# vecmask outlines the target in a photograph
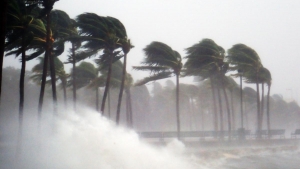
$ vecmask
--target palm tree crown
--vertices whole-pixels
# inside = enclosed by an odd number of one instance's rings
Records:
[[[151,75],[148,77],[136,83],[136,85],[142,85],[147,83],[151,81],[167,78],[173,76],[171,75],[175,75],[179,76],[182,66],[181,57],[179,53],[167,45],[163,43],[159,42],[153,42],[147,46],[144,50],[146,56],[143,62],[141,63],[145,66],[134,66],[133,68],[137,70],[146,71],[150,71]]]

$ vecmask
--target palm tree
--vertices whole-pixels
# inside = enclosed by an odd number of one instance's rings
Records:
[[[262,66],[261,61],[258,54],[257,55],[256,51],[249,47],[243,44],[237,44],[228,50],[228,53],[227,58],[229,63],[233,66],[232,69],[235,70],[241,70],[244,72],[245,76],[250,74],[254,74],[256,78],[257,98],[257,128],[259,131],[260,111],[261,107],[260,106],[259,85],[258,77],[259,75],[259,71]]]
[[[122,56],[116,55],[119,54],[115,50],[121,47],[120,41],[127,39],[127,36],[125,28],[121,22],[117,19],[112,17],[104,17],[91,13],[86,13],[78,16],[76,20],[80,29],[80,34],[84,37],[80,37],[85,40],[85,44],[82,46],[84,51],[78,55],[84,58],[92,56],[97,54],[101,51],[105,54],[100,56],[104,64],[102,65],[108,66],[108,70],[105,88],[102,101],[101,110],[102,114],[104,112],[105,104],[106,99],[110,83],[111,73],[112,69],[111,66],[114,61],[119,60]]]
[[[127,55],[132,47],[133,47],[131,43],[130,44],[130,40],[125,40],[127,41],[122,42],[122,50],[124,54],[124,60],[123,64],[122,79],[120,89],[118,100],[117,110],[116,123],[119,124],[120,112],[122,97],[124,86],[125,81],[127,73],[126,72]],[[127,91],[128,93],[128,90]]]
[[[246,80],[247,83],[257,83],[257,82],[262,84],[261,109],[261,110],[259,118],[259,130],[263,129],[262,128],[264,109],[264,84],[266,83],[268,85],[267,108],[267,116],[270,116],[268,115],[269,107],[269,99],[271,83],[272,79],[269,70],[263,67],[262,66],[259,70],[259,73],[258,77],[254,74],[250,72],[247,74],[246,75],[247,79]]]
[[[69,28],[70,32],[68,35],[70,39],[71,45],[72,45],[70,50],[69,53],[70,53],[68,56],[68,62],[66,63],[71,63],[72,65],[72,79],[75,79],[76,77],[76,61],[77,63],[76,54],[76,50],[78,50],[81,45],[79,33],[76,27],[76,21],[74,20],[72,20],[73,25],[72,23]],[[76,101],[77,103],[76,89],[77,87],[75,81],[77,80],[73,80],[72,86],[73,96],[73,108],[75,112],[76,110]]]
[[[6,51],[10,51],[5,55],[11,55],[13,54],[17,56],[21,55],[21,63],[20,83],[19,87],[20,91],[19,114],[19,118],[20,126],[22,126],[23,113],[24,103],[24,81],[25,77],[26,61],[29,58],[35,57],[40,54],[39,50],[34,45],[43,41],[44,36],[43,36],[45,29],[44,25],[42,24],[41,20],[35,19],[32,13],[33,8],[27,7],[24,2],[20,0],[10,2],[8,9],[8,16],[7,14],[8,21],[8,25],[9,25],[6,36],[7,40],[6,47]],[[26,56],[26,50],[33,49],[32,55]]]
[[[52,36],[51,25],[51,16],[50,12],[52,11],[54,4],[54,3],[59,0],[40,0],[42,1],[36,0],[31,0],[40,4],[41,4],[44,8],[40,11],[39,18],[44,18],[46,15],[46,34],[45,51],[45,55],[43,69],[43,73],[41,87],[39,99],[38,114],[40,115],[42,110],[43,100],[46,81],[48,61],[49,59],[51,75],[52,83],[53,104],[54,108],[54,112],[56,115],[57,111],[57,101],[56,94],[55,75],[54,60],[51,56],[52,51],[52,44],[54,40]]]
[[[203,80],[209,78],[211,81],[211,86],[213,95],[214,97],[215,91],[215,85],[222,87],[226,103],[228,117],[230,117],[230,112],[228,98],[225,90],[225,86],[224,81],[228,66],[224,61],[224,53],[225,53],[224,49],[216,44],[213,40],[209,39],[204,39],[196,44],[186,49],[187,53],[187,61],[184,66],[186,69],[184,74],[188,76],[191,75],[200,76]],[[221,130],[223,130],[223,119],[222,104],[220,94],[219,87],[217,88],[217,93],[219,97],[219,105],[221,124]],[[217,130],[217,113],[215,108],[215,130]],[[231,128],[230,118],[228,118],[228,128],[230,134]],[[215,107],[217,106],[214,98],[213,100]]]
[[[112,67],[110,82],[110,86],[108,90],[108,115],[110,118],[111,114],[111,108],[110,90],[113,88],[120,88],[122,81],[121,81],[123,73],[122,75],[122,73],[124,69],[124,67],[121,61],[119,60],[113,63],[111,69]],[[108,70],[107,72],[108,67],[103,65],[101,59],[96,59],[95,61],[99,66],[100,74],[102,75],[98,78],[98,82],[100,86],[101,87],[105,87],[106,80],[108,75]],[[118,113],[116,116],[116,121],[118,124]],[[103,113],[104,115],[104,112]]]
[[[144,50],[146,57],[143,62],[142,61],[143,66],[136,66],[132,67],[136,70],[145,71],[150,71],[151,75],[136,83],[137,86],[145,84],[151,81],[159,80],[162,79],[170,77],[175,75],[176,77],[176,106],[177,128],[177,136],[179,140],[180,138],[180,126],[179,103],[179,77],[181,70],[182,66],[181,57],[179,53],[167,45],[161,42],[157,42],[155,41],[145,47]]]

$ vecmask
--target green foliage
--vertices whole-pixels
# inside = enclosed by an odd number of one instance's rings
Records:
[[[243,44],[237,44],[228,50],[228,54],[227,56],[228,62],[232,65],[232,69],[235,70],[242,70],[243,72],[254,71],[258,71],[262,66],[260,58],[256,51],[249,47]]]
[[[136,70],[143,71],[150,71],[150,76],[143,79],[136,83],[135,85],[142,85],[148,83],[148,82],[162,79],[170,77],[173,75],[179,75],[182,67],[181,58],[180,54],[167,45],[163,43],[159,42],[152,42],[151,44],[147,45],[145,49],[144,50],[146,58],[142,62],[142,66],[136,66],[132,67]]]
[[[203,40],[196,44],[186,49],[187,54],[186,58],[187,60],[184,66],[185,70],[184,75],[187,76],[201,76],[203,80],[204,79],[216,74],[217,72],[221,70],[223,65],[224,65],[224,49],[216,44],[213,40],[209,39],[203,39]]]

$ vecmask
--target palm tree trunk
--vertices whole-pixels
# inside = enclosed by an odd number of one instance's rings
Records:
[[[263,122],[264,108],[264,83],[262,83],[262,87],[261,98],[261,108],[260,112],[261,110],[260,115],[260,125],[259,126],[261,131],[262,129]]]
[[[110,86],[110,82],[112,69],[113,51],[112,50],[108,51],[110,52],[109,64],[107,76],[106,83],[105,87],[102,101],[101,110],[100,110],[102,114],[104,114],[105,104],[107,96],[108,91]]]
[[[212,77],[210,77],[211,87],[212,92],[213,104],[213,109],[214,113],[213,111],[214,117],[214,131],[218,131],[219,129],[218,124],[218,120],[217,105],[216,100],[215,95],[216,97],[215,91],[215,87]]]
[[[50,69],[51,83],[52,89],[53,105],[53,112],[56,116],[57,114],[57,100],[56,85],[56,80],[55,69],[54,60],[54,56],[50,55],[49,59]]]
[[[248,112],[247,114],[248,110],[247,104],[246,101],[243,105],[243,109],[245,110],[245,115],[244,113],[245,117],[245,124],[244,128],[248,129],[249,127],[249,123]]]
[[[4,50],[5,42],[6,26],[6,22],[7,18],[6,17],[8,5],[8,0],[2,0],[1,3],[1,23],[0,27],[1,31],[1,35],[0,50],[0,100],[1,98],[2,82],[2,72],[3,66]]]
[[[95,89],[96,93],[96,99],[95,97],[96,103],[96,111],[100,110],[99,109],[99,91],[98,86],[97,84]]]
[[[202,104],[201,105],[201,111],[200,109],[201,113],[200,111],[201,117],[201,131],[204,131],[204,125],[205,127],[204,122],[205,122],[204,115],[204,110]]]
[[[270,128],[271,130],[270,121],[270,110],[269,112],[270,108],[270,92],[271,84],[268,84],[267,100],[267,125],[268,133],[268,137],[269,139],[271,135],[270,134]]]
[[[64,80],[66,79],[62,80],[63,94],[64,98],[64,106],[66,110],[67,108],[67,99],[66,86],[66,80]]]
[[[242,74],[240,74],[240,105],[241,111],[240,109],[241,113],[241,129],[243,132],[244,124],[244,120],[243,117],[244,119],[243,115],[244,117],[243,109],[243,95],[242,80]]]
[[[221,133],[220,138],[223,139],[224,137],[224,130],[223,119],[224,121],[223,114],[222,103],[220,89],[221,88],[217,87],[218,100],[219,104],[220,118],[220,131],[221,131],[220,135]]]
[[[76,61],[75,50],[75,46],[73,42],[72,44],[72,60],[73,72],[72,76],[73,80],[73,85],[72,83],[73,87],[73,108],[75,112],[76,110],[76,105],[77,99],[76,92],[77,88],[76,81]]]
[[[179,76],[180,75],[176,74],[176,109],[177,125],[177,137],[179,141],[180,139],[180,121],[179,106]]]
[[[46,29],[47,33],[45,51],[46,51],[45,54],[43,69],[42,79],[41,86],[40,94],[39,98],[38,113],[38,117],[40,122],[42,109],[43,104],[44,94],[46,82],[46,79],[48,71],[48,63],[50,56],[51,53],[50,48],[50,32],[51,34],[50,28],[50,24],[49,26],[50,20],[50,15],[47,15],[47,25]]]
[[[130,124],[130,120],[129,109],[129,101],[127,92],[125,90],[126,94],[126,114],[127,126],[128,128]]]
[[[124,57],[124,61],[123,65],[122,78],[120,89],[118,100],[117,111],[116,119],[116,123],[119,124],[120,115],[120,111],[122,99],[124,87],[124,84],[126,76],[126,65],[127,59],[127,55],[125,52]]]
[[[22,128],[23,118],[24,100],[24,82],[25,76],[26,64],[26,60],[25,39],[24,33],[23,32],[22,39],[22,56],[21,63],[22,61],[20,77],[19,87],[20,93],[19,110],[19,130],[21,134],[22,132],[21,133]]]
[[[127,97],[127,99],[126,99],[128,102],[128,109],[129,123],[129,127],[132,128],[133,126],[133,122],[132,107],[132,102],[130,88],[126,88],[125,90]]]
[[[231,116],[230,111],[228,98],[225,87],[224,83],[223,78],[221,80],[223,92],[226,104],[227,111],[228,125],[228,139],[231,140]]]
[[[256,81],[257,95],[256,93],[257,97],[257,126],[258,134],[258,138],[261,138],[261,134],[259,126],[260,116],[260,97],[259,93],[260,95],[259,88],[258,77],[258,73],[256,73],[256,77],[257,83]]]
[[[111,115],[111,91],[110,93],[111,89],[110,87],[108,90],[108,116],[110,119]]]
[[[47,14],[47,40],[49,40],[47,43],[47,47],[46,50],[48,50],[49,56],[50,73],[51,79],[52,90],[53,104],[53,112],[56,116],[57,114],[57,102],[56,85],[56,78],[55,71],[54,56],[52,54],[52,40],[50,41],[50,37],[51,21],[51,17],[50,10]]]
[[[232,118],[231,117],[232,121],[232,130],[235,130],[236,128],[235,111],[234,113],[234,101],[233,90],[232,89],[230,90],[231,104]]]

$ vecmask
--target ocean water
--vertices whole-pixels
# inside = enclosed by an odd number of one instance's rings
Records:
[[[216,169],[299,169],[300,167],[300,155],[299,151],[294,151],[288,150],[290,151],[276,152],[263,152],[252,154],[246,155],[239,157],[234,157],[225,159],[220,166],[217,166]]]
[[[62,113],[57,117],[50,116],[45,115],[39,127],[36,118],[30,118],[25,119],[22,136],[18,143],[16,131],[11,129],[18,124],[9,123],[9,130],[0,130],[7,137],[0,139],[0,169],[88,169],[300,169],[300,154],[297,146],[286,149],[257,149],[253,148],[249,149],[221,149],[223,150],[214,149],[186,147],[183,143],[175,139],[169,141],[165,146],[155,146],[140,139],[135,131],[122,127],[117,126],[111,121],[99,115],[98,113],[91,110],[84,109],[76,113],[71,111]]]

